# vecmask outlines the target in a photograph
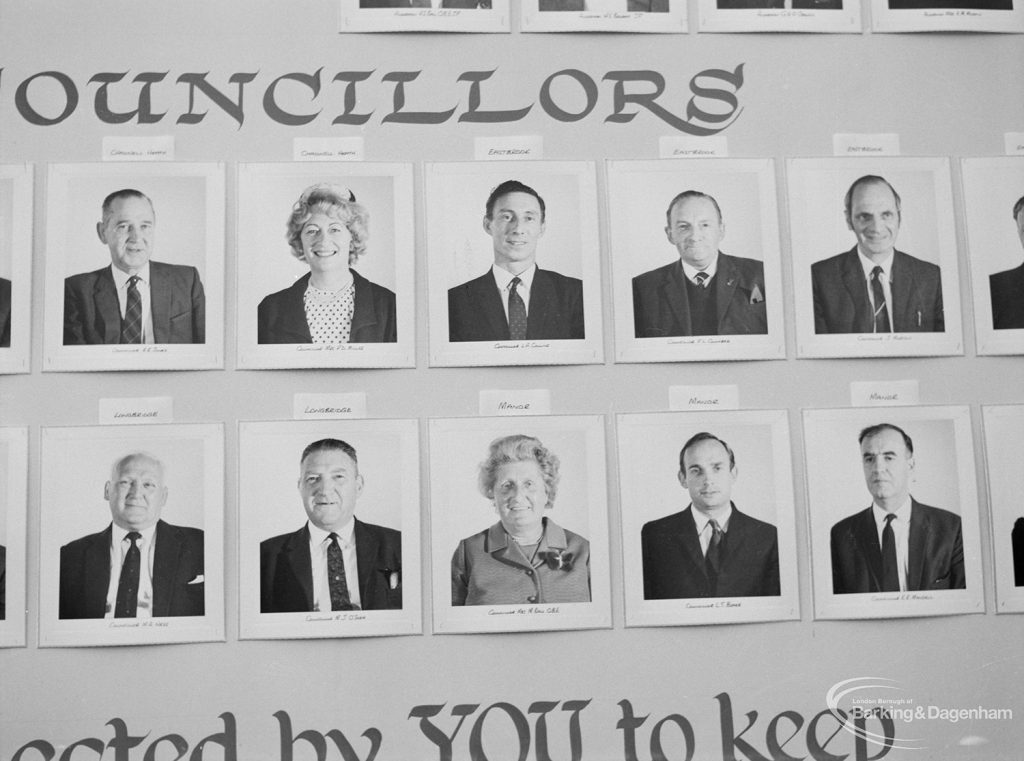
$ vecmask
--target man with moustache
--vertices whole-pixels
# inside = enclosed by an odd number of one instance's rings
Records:
[[[100,241],[108,247],[111,264],[96,271],[74,275],[65,279],[63,343],[67,345],[122,344],[200,344],[205,342],[205,296],[199,274],[195,267],[151,261],[155,240],[156,219],[151,199],[140,191],[126,187],[107,196],[102,205],[102,219],[96,227]]]
[[[308,520],[299,530],[264,540],[260,547],[261,589],[261,613],[402,609],[402,570],[401,533],[397,530],[363,522],[353,515],[365,481],[359,471],[356,451],[349,443],[336,439],[322,439],[309,444],[301,455],[298,489]]]
[[[454,342],[479,341],[585,339],[582,280],[536,267],[537,246],[545,231],[546,207],[543,198],[532,188],[516,180],[508,180],[496,186],[487,199],[483,227],[493,242],[493,266],[484,275],[450,289],[448,295],[449,341]]]
[[[775,596],[780,594],[777,532],[774,526],[740,512],[731,500],[731,489],[738,475],[734,453],[725,441],[710,433],[700,432],[690,438],[680,450],[678,480],[690,495],[691,504],[683,511],[646,523],[641,531],[644,600],[720,597]]]
[[[1024,262],[1012,269],[990,275],[990,292],[994,330],[1020,329],[1024,328]],[[1013,217],[1019,239],[1024,247],[1024,195],[1013,205]]]
[[[205,615],[204,535],[201,529],[171,525],[160,518],[168,497],[163,464],[153,455],[143,452],[133,452],[117,460],[104,487],[104,497],[108,502],[113,522],[102,531],[80,538],[62,547],[60,555],[59,619],[138,618]]]

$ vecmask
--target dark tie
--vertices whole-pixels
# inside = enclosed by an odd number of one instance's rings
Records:
[[[511,340],[522,340],[526,338],[527,330],[527,315],[524,301],[517,291],[517,287],[521,282],[520,278],[514,277],[510,282],[508,302],[509,331]]]
[[[694,278],[698,287],[705,288],[707,287],[707,283],[710,277],[705,271],[699,271],[695,274]]]
[[[142,333],[142,310],[141,297],[137,285],[140,279],[136,274],[128,278],[128,286],[126,294],[126,306],[125,315],[122,321],[120,343],[125,344],[141,343]]]
[[[882,571],[883,569],[881,591],[885,592],[900,591],[899,576],[894,533],[892,522],[896,516],[890,513],[885,516],[885,526],[882,533]]]
[[[705,564],[710,583],[710,593],[712,597],[716,595],[717,580],[720,567],[720,563],[721,545],[723,537],[723,532],[715,519],[708,520],[712,530],[712,535],[710,539],[705,557]]]
[[[872,297],[874,304],[874,324],[873,331],[876,333],[886,333],[891,332],[888,309],[887,308],[881,280],[884,275],[884,271],[881,267],[876,265],[871,272],[871,287]]]
[[[343,553],[339,544],[337,534],[332,532],[329,536],[330,542],[327,553],[329,589],[331,601],[331,609],[344,611],[358,609],[350,600],[346,576]]]
[[[115,603],[115,618],[136,618],[137,611],[141,561],[141,553],[136,543],[141,537],[140,532],[132,531],[125,536],[131,541],[131,546],[126,553],[121,567]]]

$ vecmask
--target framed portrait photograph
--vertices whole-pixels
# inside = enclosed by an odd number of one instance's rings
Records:
[[[985,611],[980,553],[978,506],[969,408],[965,406],[933,407],[923,406],[803,410],[815,615],[819,619],[885,618],[980,613]]]
[[[31,322],[31,283],[33,243],[33,164],[0,165],[0,374],[26,373],[30,371]]]
[[[338,0],[339,4],[339,32],[399,32],[418,31],[441,32],[483,32],[506,33],[510,32],[509,0]]]
[[[26,641],[26,548],[27,542],[26,523],[27,511],[28,431],[26,427],[1,427],[0,432],[0,647],[25,647]]]
[[[787,164],[798,357],[885,357],[963,355],[957,245],[949,163],[947,158],[862,158],[792,159]]]
[[[795,32],[858,33],[862,31],[861,0],[698,0],[699,32]]]
[[[1024,32],[1024,8],[1019,0],[871,0],[872,30],[878,32],[955,31],[991,32]]]
[[[422,632],[420,554],[419,428],[417,420],[382,419],[246,422],[239,423],[239,569],[240,635],[241,639],[295,639],[417,634]]]
[[[238,367],[243,368],[326,368],[415,367],[415,248],[412,165],[404,164],[298,162],[241,164],[238,169]]]
[[[608,172],[616,357],[619,362],[694,361],[785,358],[782,282],[774,167],[772,159],[670,159],[653,161],[608,161]]]
[[[224,164],[159,162],[115,162],[107,163],[52,164],[48,166],[45,271],[44,371],[83,371],[213,369],[223,368],[225,224]]]
[[[224,440],[222,424],[170,424],[86,427],[43,427],[41,434],[41,478],[39,647],[66,646],[140,645],[224,640],[223,528],[224,520]]]
[[[617,415],[626,626],[715,624],[800,619],[793,488],[788,419],[785,410],[638,413]]]
[[[1024,446],[1024,405],[982,405],[988,494],[991,517],[997,613],[1024,613],[1024,503],[1020,497],[1024,492],[1024,471],[1019,466],[1019,454]]]
[[[603,362],[599,237],[594,162],[489,161],[468,163],[428,163],[425,167],[431,366],[583,364]]]
[[[978,355],[1024,354],[1024,157],[963,158],[961,162],[966,217],[968,260],[970,266],[977,351]]]
[[[684,33],[688,30],[687,4],[681,0],[524,0],[521,6],[520,28],[524,32],[619,32]]]
[[[603,416],[462,417],[429,420],[433,620],[435,633],[507,632],[611,627],[604,427]]]

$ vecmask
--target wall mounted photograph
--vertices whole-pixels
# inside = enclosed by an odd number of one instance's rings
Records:
[[[24,647],[26,643],[27,579],[26,571],[27,543],[26,522],[28,510],[27,498],[28,460],[28,429],[24,427],[0,427],[0,647]]]
[[[0,165],[0,374],[29,372],[31,337],[31,284],[33,241],[33,164]]]

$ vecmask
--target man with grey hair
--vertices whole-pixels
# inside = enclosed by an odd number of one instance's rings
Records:
[[[168,496],[163,463],[154,455],[144,452],[133,452],[117,459],[103,490],[113,521],[102,531],[71,541],[60,549],[59,618],[64,619],[139,618],[177,616],[201,616],[205,614],[204,535],[201,529],[171,525],[160,518]]]

